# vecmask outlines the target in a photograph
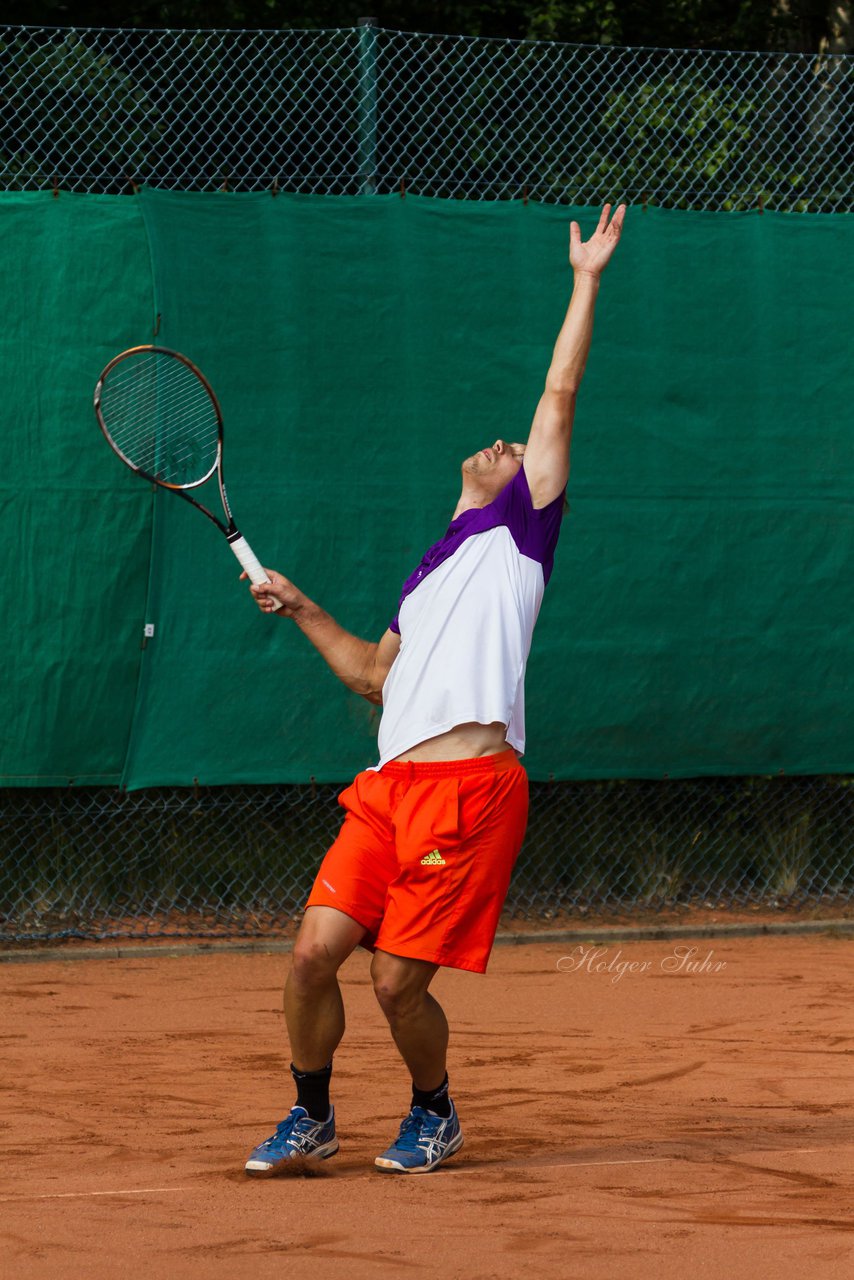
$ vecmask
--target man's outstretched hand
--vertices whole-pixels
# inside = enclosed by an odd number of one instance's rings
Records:
[[[626,205],[620,205],[611,217],[611,205],[605,204],[596,230],[587,241],[582,241],[579,223],[572,222],[570,228],[570,263],[576,273],[586,273],[598,277],[606,266],[619,240],[626,212]]]

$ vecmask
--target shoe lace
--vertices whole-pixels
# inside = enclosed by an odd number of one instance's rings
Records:
[[[262,1143],[263,1148],[271,1147],[291,1137],[293,1133],[297,1120],[302,1117],[296,1117],[290,1112],[277,1126],[274,1134]]]
[[[422,1109],[416,1107],[411,1110],[401,1124],[398,1138],[395,1146],[399,1149],[410,1151],[418,1150],[420,1141],[425,1135],[425,1131],[430,1129],[434,1117],[430,1116]]]

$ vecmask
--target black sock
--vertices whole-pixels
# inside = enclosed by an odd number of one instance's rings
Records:
[[[413,1084],[412,1107],[418,1106],[443,1118],[449,1118],[451,1114],[451,1104],[448,1092],[448,1073],[439,1087],[431,1091],[424,1091],[417,1089]]]
[[[330,1081],[332,1070],[332,1062],[320,1070],[301,1072],[292,1063],[290,1068],[297,1087],[297,1105],[303,1107],[312,1119],[320,1121],[327,1121],[330,1110]]]

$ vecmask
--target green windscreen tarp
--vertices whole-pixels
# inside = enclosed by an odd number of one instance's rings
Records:
[[[3,300],[0,352],[3,385],[0,480],[5,557],[0,592],[5,657],[0,714],[0,784],[13,785],[114,782],[120,779],[135,708],[142,617],[150,555],[151,496],[108,452],[91,411],[93,376],[112,354],[150,332],[153,300],[150,261],[139,204],[109,197],[29,194],[0,195],[0,296]]]
[[[189,506],[132,478],[100,439],[91,405],[93,383],[110,354],[152,339],[186,353],[210,376],[224,407],[226,480],[237,521],[262,561],[284,572],[354,633],[378,639],[395,611],[400,584],[449,521],[458,493],[460,459],[498,437],[525,439],[569,293],[568,220],[592,231],[598,211],[514,203],[472,203],[393,197],[342,198],[145,192],[136,198],[32,194],[1,197],[0,279],[8,311],[0,342],[6,386],[3,482],[8,554],[2,606],[11,658],[5,687],[2,781],[7,785],[121,780],[126,785],[343,780],[374,760],[378,710],[341,687],[293,624],[259,615],[222,536]],[[722,215],[633,209],[601,290],[593,348],[576,416],[569,508],[528,665],[528,765],[532,778],[853,771],[854,549],[851,298],[854,293],[854,218],[827,215]]]

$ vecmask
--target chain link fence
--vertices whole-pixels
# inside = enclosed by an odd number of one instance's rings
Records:
[[[0,28],[0,188],[130,194],[141,184],[177,189],[365,194],[396,192],[469,199],[521,198],[589,205],[616,199],[696,210],[850,211],[854,176],[854,56],[622,49],[403,33],[364,26],[340,31],[169,31]],[[337,788],[326,786],[154,790],[130,794],[107,789],[7,790],[0,794],[0,935],[5,941],[146,936],[247,936],[286,928],[297,919],[315,869],[339,824]],[[720,778],[693,780],[534,784],[529,831],[506,906],[510,917],[534,920],[742,909],[820,913],[849,911],[854,887],[854,778]]]
[[[594,206],[610,199],[705,210],[774,209],[807,213],[850,210],[854,178],[854,56],[614,48],[397,32],[364,25],[355,29],[311,31],[203,31],[0,28],[0,78],[3,118],[0,187],[17,191],[51,186],[81,192],[129,193],[138,184],[185,190],[264,190],[345,194],[396,192],[473,199],[526,198]]]
[[[12,941],[76,938],[261,935],[284,929],[298,919],[319,862],[341,823],[336,786],[306,786],[163,789],[129,794],[107,789],[7,790],[2,797],[3,858],[0,862],[0,939]],[[854,779],[805,777],[533,784],[530,826],[506,903],[508,920],[554,921],[664,913],[693,920],[710,912],[755,909],[791,915],[844,910],[854,894]]]

